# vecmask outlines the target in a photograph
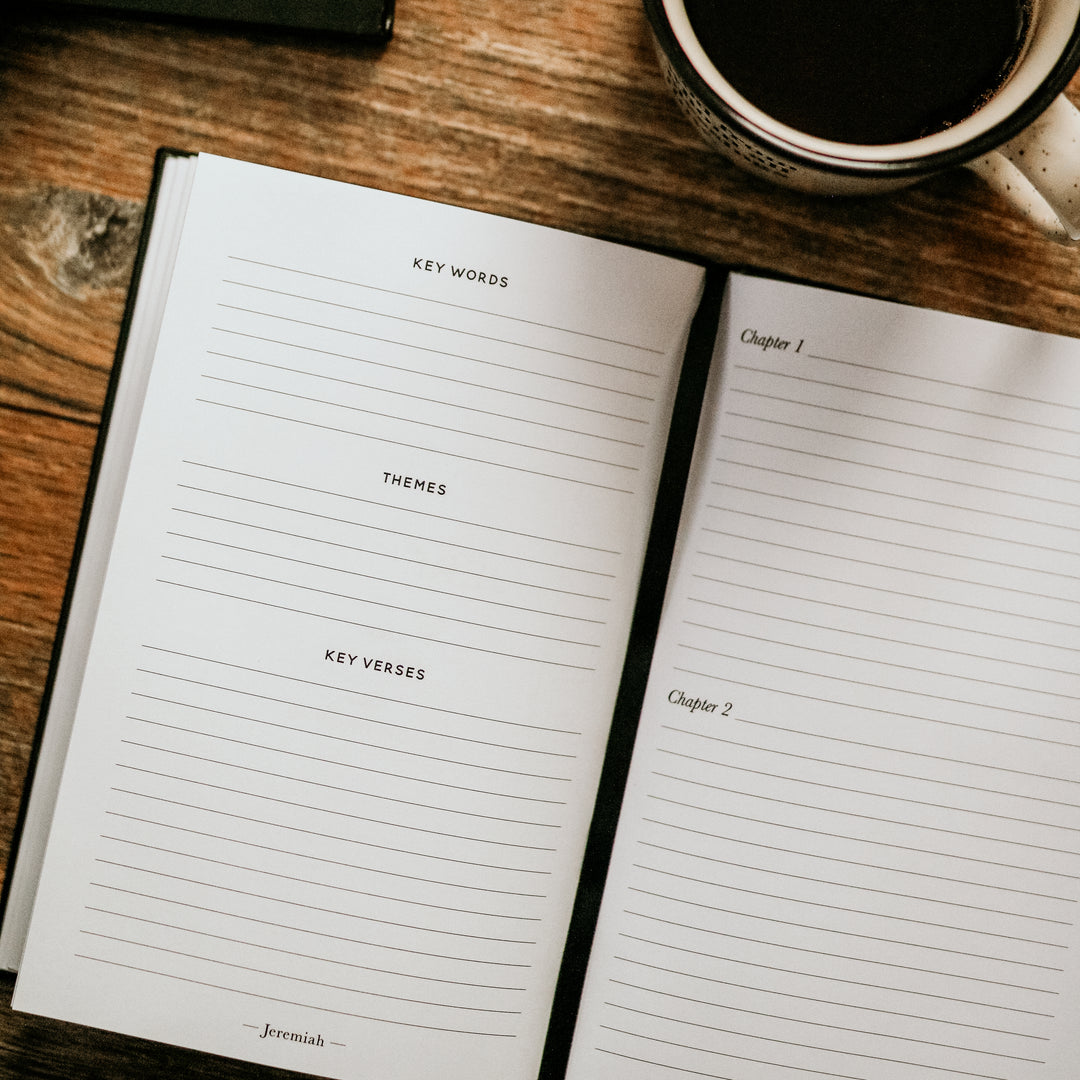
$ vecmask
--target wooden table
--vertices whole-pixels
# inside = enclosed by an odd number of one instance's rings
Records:
[[[774,189],[735,170],[704,148],[663,87],[638,1],[399,0],[394,40],[384,47],[288,34],[33,10],[0,14],[0,858],[11,838],[155,150],[161,145],[214,152],[717,260],[759,267],[890,298],[1080,336],[1080,251],[1042,238],[967,174],[952,174],[886,199],[825,200]],[[25,1077],[268,1076],[271,1071],[11,1013],[11,979],[0,980],[0,1076]],[[1080,101],[1080,78],[1069,91]]]

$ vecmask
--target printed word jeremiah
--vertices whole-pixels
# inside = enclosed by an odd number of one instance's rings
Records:
[[[267,1023],[264,1030],[258,1038],[275,1038],[323,1047],[324,1041],[321,1035],[317,1033],[313,1035],[307,1032],[292,1032],[273,1028]]]

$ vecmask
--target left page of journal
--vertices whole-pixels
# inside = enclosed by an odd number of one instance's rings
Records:
[[[164,299],[170,282],[196,158],[165,150],[159,154],[145,218],[155,227],[144,227],[134,274],[140,285],[130,290],[106,397],[64,600],[52,648],[53,659],[45,686],[16,828],[6,867],[0,902],[0,970],[16,972],[20,964],[35,894],[92,631],[112,537],[114,533],[152,357],[160,329]]]
[[[110,556],[14,1003],[15,1008],[328,1077],[527,1077],[536,1073],[615,697],[685,339],[702,287],[702,269],[676,260],[507,219],[212,157],[200,156]]]

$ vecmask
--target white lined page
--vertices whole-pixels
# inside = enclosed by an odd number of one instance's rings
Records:
[[[1072,341],[805,288],[733,276],[720,348],[724,369],[710,391],[712,422],[702,436],[574,1046],[570,1076],[795,1078],[1068,1080],[1078,1072],[1080,819],[1080,351]]]
[[[566,234],[305,177],[201,157],[120,520],[15,1004],[24,1009],[326,1076],[529,1075],[536,1070],[616,690],[683,345],[701,286],[700,268]]]

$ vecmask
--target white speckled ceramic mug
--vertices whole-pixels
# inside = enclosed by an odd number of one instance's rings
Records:
[[[706,139],[732,161],[756,174],[795,188],[826,194],[869,194],[897,189],[958,165],[970,167],[1046,232],[1060,239],[1080,242],[1080,114],[1062,94],[1080,64],[1080,0],[1034,0],[1019,53],[1006,80],[983,104],[951,126],[910,140],[870,144],[830,140],[801,131],[771,116],[740,93],[712,61],[694,31],[685,0],[644,0],[666,79],[683,109]]]

